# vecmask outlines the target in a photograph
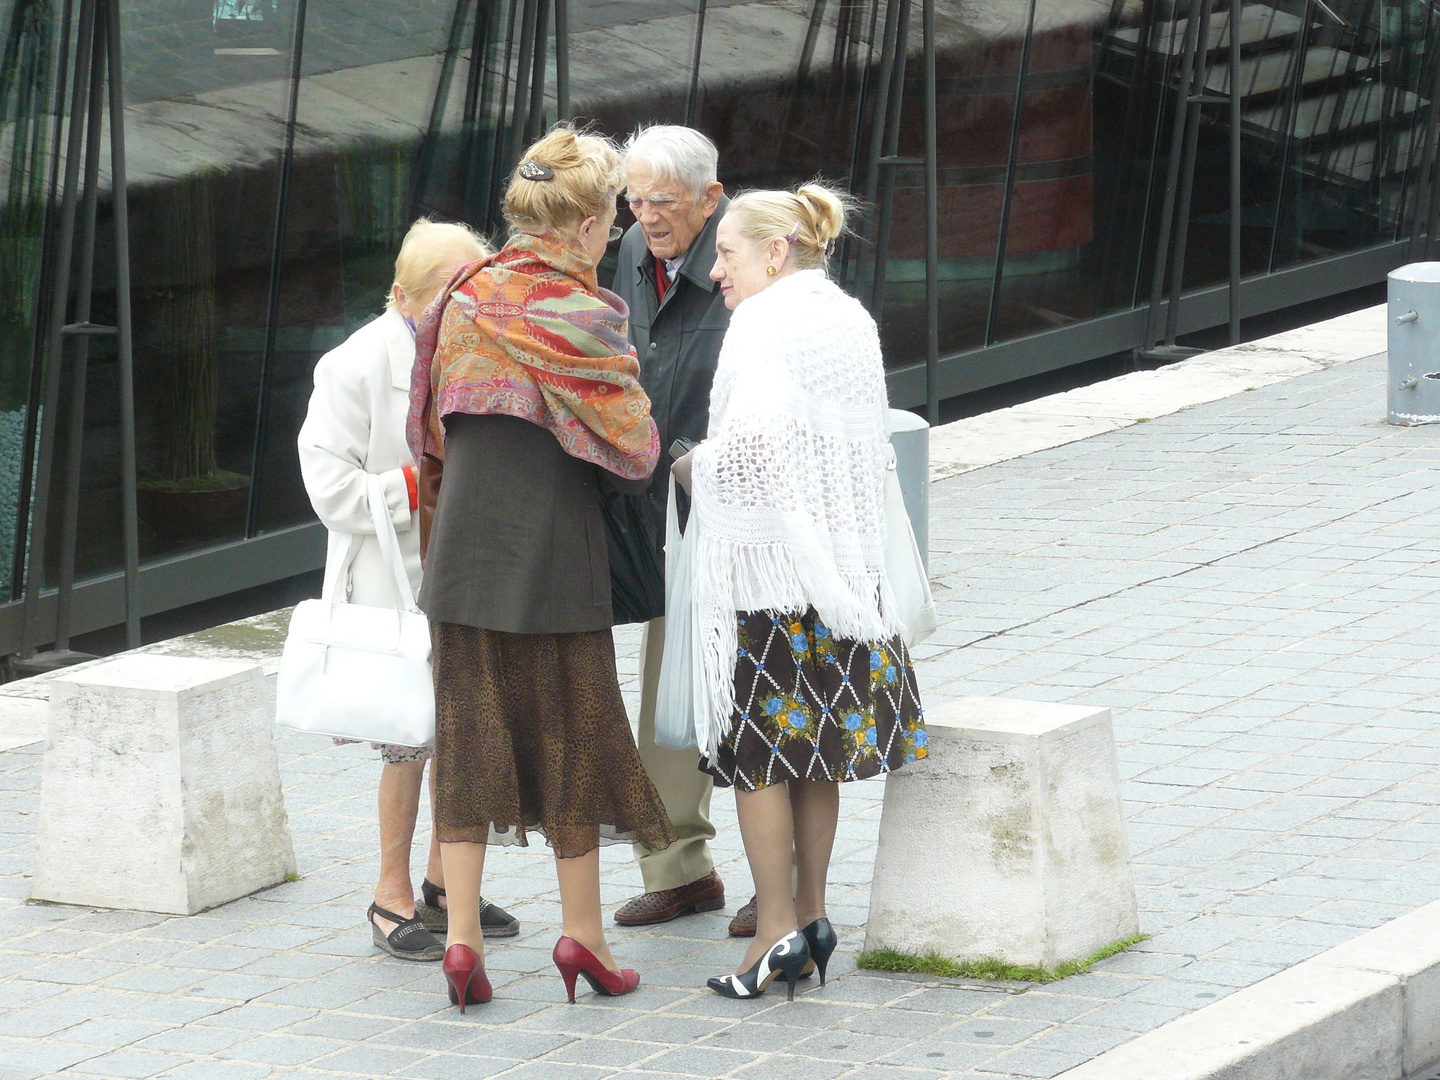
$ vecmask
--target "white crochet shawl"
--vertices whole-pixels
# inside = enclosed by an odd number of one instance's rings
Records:
[[[699,751],[711,760],[732,723],[738,611],[771,610],[799,615],[812,605],[825,625],[841,638],[870,643],[902,632],[885,572],[884,478],[887,456],[887,398],[877,329],[868,312],[817,269],[788,275],[742,302],[734,312],[722,346],[712,390],[708,438],[693,453],[691,528],[696,529],[692,602],[699,636],[696,677],[704,681],[695,723]]]

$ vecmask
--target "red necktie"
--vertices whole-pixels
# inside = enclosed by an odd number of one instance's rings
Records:
[[[671,280],[664,259],[656,256],[656,279],[658,298],[662,304],[671,284]]]

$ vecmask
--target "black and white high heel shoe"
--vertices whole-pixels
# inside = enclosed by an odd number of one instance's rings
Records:
[[[801,931],[806,940],[810,958],[818,972],[820,984],[824,986],[827,965],[838,944],[838,937],[829,919],[823,916],[806,926]]]
[[[810,958],[807,940],[800,930],[789,933],[777,942],[749,969],[740,973],[713,977],[708,980],[707,986],[721,996],[736,999],[757,997],[764,993],[776,977],[784,977],[788,988],[787,1000],[793,1000],[796,984],[804,967]]]

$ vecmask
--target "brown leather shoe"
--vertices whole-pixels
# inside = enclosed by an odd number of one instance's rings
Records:
[[[743,905],[729,924],[729,936],[743,938],[755,937],[757,931],[758,917],[757,899],[753,895],[747,903]]]
[[[713,871],[696,881],[678,888],[645,893],[628,901],[615,912],[613,921],[624,926],[639,926],[656,924],[672,920],[682,915],[717,910],[724,907],[724,886],[717,873]]]

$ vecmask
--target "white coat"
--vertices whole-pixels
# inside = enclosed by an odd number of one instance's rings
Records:
[[[386,501],[412,587],[418,593],[421,579],[418,515],[412,515],[402,466],[414,466],[405,438],[410,379],[415,353],[413,336],[398,310],[391,309],[362,327],[318,361],[314,374],[315,388],[297,441],[304,485],[316,514],[329,531],[327,576],[344,560],[354,535],[360,544],[348,583],[342,584],[342,593],[355,603],[393,607],[394,595],[375,535],[367,493],[366,473],[378,474],[383,483]]]

